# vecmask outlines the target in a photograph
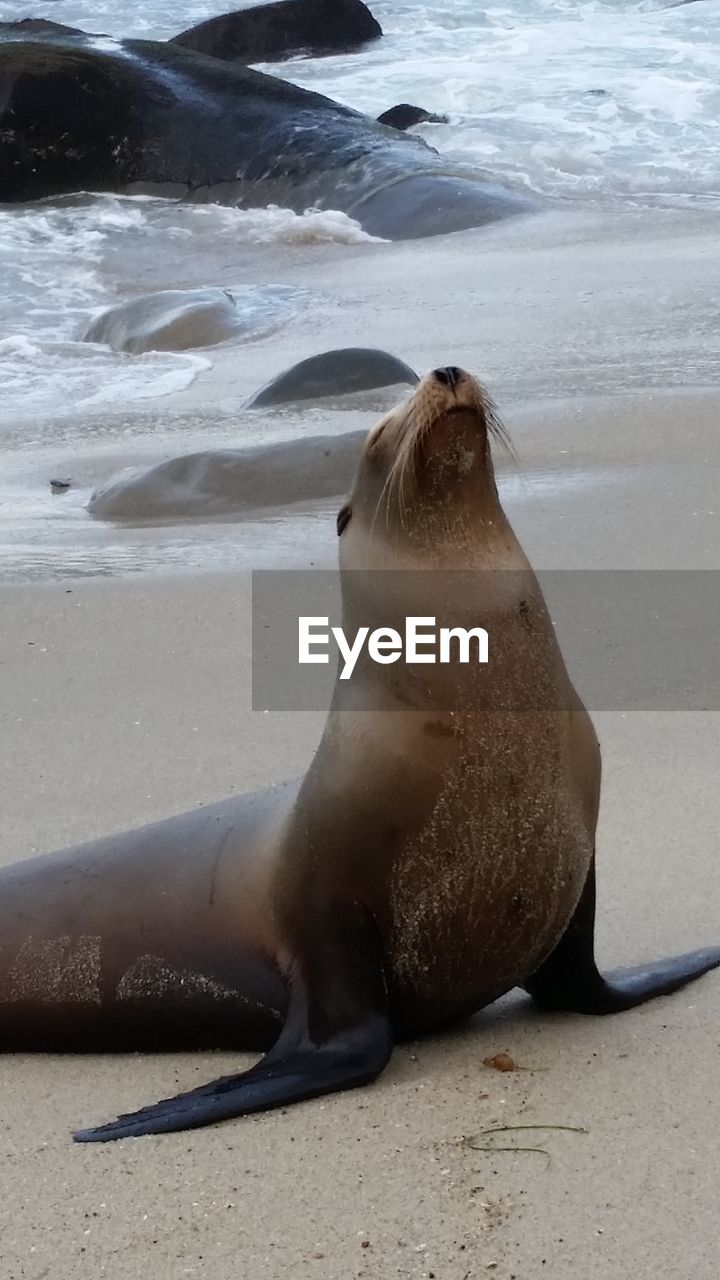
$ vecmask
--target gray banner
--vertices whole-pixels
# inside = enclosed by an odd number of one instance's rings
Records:
[[[588,708],[599,710],[720,710],[720,571],[546,571],[537,576],[571,679]],[[358,646],[354,669],[345,682],[353,686],[353,704],[360,710],[386,704],[383,691],[389,682],[399,688],[404,678],[435,689],[435,707],[452,686],[452,673],[408,657],[407,620],[412,617],[435,618],[435,626],[426,622],[416,629],[436,639],[416,646],[416,653],[441,655],[440,628],[481,628],[487,632],[487,663],[478,663],[479,641],[469,643],[480,706],[547,710],[563,701],[544,678],[542,605],[525,573],[434,571],[349,571],[342,578],[346,607],[344,643]],[[340,577],[338,571],[260,571],[253,572],[253,637],[252,694],[254,710],[322,710],[328,707],[338,672],[350,669],[330,628],[343,625]],[[307,651],[325,661],[299,662],[302,631],[311,641]],[[451,642],[452,663],[458,662],[459,642]],[[391,635],[372,636],[380,628],[397,632],[396,642]],[[373,663],[372,652],[386,655],[385,664]]]

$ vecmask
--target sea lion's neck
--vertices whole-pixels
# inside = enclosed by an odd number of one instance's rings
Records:
[[[399,562],[419,562],[419,568],[444,567],[460,570],[491,568],[524,568],[527,564],[526,557],[500,504],[493,484],[491,492],[470,494],[466,501],[449,504],[427,503],[421,513],[414,510],[412,520],[398,531],[399,536],[392,540]]]

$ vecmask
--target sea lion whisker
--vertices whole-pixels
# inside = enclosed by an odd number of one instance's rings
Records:
[[[405,530],[406,526],[405,519],[408,508],[406,500],[406,482],[409,469],[415,457],[416,432],[409,431],[406,436],[406,444],[403,452],[398,485],[398,496],[401,527]]]
[[[511,437],[501,418],[495,402],[488,394],[484,393],[482,406],[487,429],[489,434],[500,446],[509,457],[515,465],[519,467],[519,459]]]
[[[378,498],[370,525],[369,534],[370,538],[372,538],[379,513],[384,500],[388,496],[393,474],[392,468],[388,473]],[[388,504],[386,501],[385,510],[385,525],[387,529],[389,525]]]
[[[408,433],[407,421],[402,425],[406,428],[400,432],[400,442],[384,483],[376,505],[370,528],[370,534],[372,534],[379,511],[384,502],[385,508],[385,522],[386,530],[389,526],[389,513],[392,499],[397,490],[398,480],[398,473],[402,465]]]

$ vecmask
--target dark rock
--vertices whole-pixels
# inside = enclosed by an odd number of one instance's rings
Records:
[[[11,22],[0,22],[0,40],[9,39],[25,39],[37,37],[43,38],[49,35],[85,35],[86,33],[80,29],[53,22],[49,20],[41,19],[26,18]]]
[[[424,109],[405,103],[397,105],[378,116],[378,122],[394,128],[403,131],[419,123],[448,123],[448,116],[435,114]]]
[[[382,35],[382,29],[362,0],[275,0],[274,3],[263,4],[210,19],[179,34],[172,42],[219,59],[244,63],[263,62],[283,59],[297,53],[326,54],[350,51]]]
[[[366,231],[390,239],[440,234],[481,225],[532,208],[526,199],[491,183],[472,169],[454,165],[451,177],[442,158],[421,139],[392,130],[351,109],[276,78],[163,42],[135,41],[93,43],[93,37],[52,36],[42,41],[0,42],[0,201],[22,201],[80,191],[118,191],[180,197],[246,207],[285,206],[300,213],[310,207],[340,209],[359,221]]]
[[[256,408],[297,401],[351,393],[404,383],[415,385],[419,380],[418,375],[401,360],[381,350],[359,348],[335,349],[307,358],[280,374],[255,394],[247,403],[246,408]]]
[[[0,44],[0,200],[25,200],[80,190],[119,190],[135,177],[146,134],[149,114],[172,101],[170,91],[148,78],[140,101],[136,93],[138,77],[132,63],[73,44],[25,42]]]

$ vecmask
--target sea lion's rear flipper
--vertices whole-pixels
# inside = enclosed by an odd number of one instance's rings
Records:
[[[615,970],[603,977],[598,970],[594,957],[595,892],[595,864],[593,859],[581,900],[566,932],[553,952],[532,977],[524,985],[535,1001],[545,1009],[602,1015],[629,1009],[657,996],[668,994],[710,970],[720,966],[720,947],[709,948],[631,968]]]
[[[362,907],[332,903],[314,923],[307,919],[302,926],[306,942],[290,973],[290,1003],[286,1024],[275,1046],[256,1066],[243,1073],[219,1079],[191,1091],[146,1107],[99,1127],[79,1131],[73,1136],[77,1142],[108,1141],[126,1137],[191,1129],[252,1112],[265,1110],[370,1082],[383,1069],[392,1051],[392,1033],[384,974],[382,945],[375,923]]]

